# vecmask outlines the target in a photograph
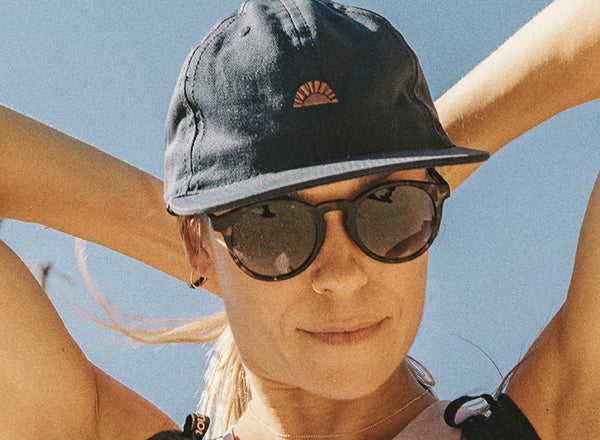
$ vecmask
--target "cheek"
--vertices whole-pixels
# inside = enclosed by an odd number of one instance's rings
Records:
[[[293,366],[289,362],[297,357],[292,354],[296,351],[293,343],[294,337],[293,319],[284,300],[276,303],[265,298],[270,297],[277,298],[277,292],[272,292],[268,288],[258,292],[247,289],[239,290],[229,290],[223,297],[226,311],[232,332],[245,367],[255,375],[274,382],[287,383],[292,382],[288,374]]]
[[[230,325],[237,347],[245,366],[256,375],[280,381],[282,373],[289,370],[286,354],[293,349],[289,345],[290,324],[294,321],[290,317],[292,308],[291,299],[282,285],[283,282],[267,282],[253,279],[241,271],[233,261],[226,250],[215,248],[213,252],[213,259],[220,285],[223,300]]]
[[[401,322],[399,322],[403,329],[402,335],[405,340],[405,344],[412,345],[421,322],[424,307],[427,275],[427,253],[418,258],[406,263],[401,263],[390,269],[386,274],[381,277],[383,283],[389,286],[390,292],[391,300],[400,311],[401,315]]]
[[[425,299],[427,272],[427,252],[416,259],[408,262],[396,264],[377,264],[372,266],[371,278],[372,288],[370,292],[373,297],[372,302],[389,311],[391,318],[391,333],[387,342],[389,346],[383,351],[395,364],[399,364],[404,359],[412,345],[419,329],[423,314]]]

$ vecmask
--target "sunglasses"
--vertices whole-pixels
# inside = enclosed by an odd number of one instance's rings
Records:
[[[427,250],[437,235],[441,219],[443,202],[450,194],[449,186],[434,169],[427,169],[432,182],[406,180],[386,182],[370,188],[351,200],[335,200],[313,205],[288,198],[275,199],[235,209],[221,215],[201,214],[202,218],[216,231],[221,233],[231,256],[243,272],[259,280],[272,281],[288,279],[302,272],[314,261],[324,241],[326,230],[325,213],[341,209],[346,230],[356,245],[368,256],[378,261],[389,263],[400,263],[415,259]]]

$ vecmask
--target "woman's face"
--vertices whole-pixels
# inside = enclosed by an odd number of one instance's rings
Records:
[[[423,308],[427,265],[427,253],[406,263],[390,264],[376,261],[364,254],[353,242],[342,225],[342,212],[334,211],[326,214],[327,231],[325,241],[315,261],[302,273],[283,281],[259,281],[243,273],[232,260],[219,233],[210,230],[209,251],[214,264],[229,321],[243,362],[254,377],[265,385],[304,390],[330,399],[353,399],[372,393],[390,377],[407,354],[419,327]],[[296,194],[304,201],[314,204],[330,200],[352,198],[366,189],[364,180],[353,179],[302,191]],[[396,172],[383,180],[427,180],[425,170]]]

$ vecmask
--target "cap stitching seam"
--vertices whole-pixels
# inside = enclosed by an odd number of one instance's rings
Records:
[[[232,25],[234,21],[237,16],[231,16],[224,20],[221,24],[219,28],[205,44],[201,51],[198,55],[194,68],[194,72],[192,80],[192,90],[191,95],[195,100],[195,87],[196,81],[198,74],[198,67],[203,56],[205,52],[208,48],[211,43],[218,37],[224,34],[227,29]]]
[[[413,61],[414,77],[414,82],[411,88],[411,93],[418,104],[422,111],[425,115],[425,117],[428,122],[429,127],[432,131],[441,135],[441,134],[435,125],[433,121],[432,115],[430,109],[423,103],[421,99],[417,97],[416,90],[415,90],[418,82],[419,74],[419,64],[415,54],[408,50],[409,55]]]
[[[232,15],[221,22],[218,28],[209,40],[205,41],[198,56],[193,69],[193,74],[191,84],[191,101],[195,102],[195,87],[198,75],[198,69],[201,59],[211,43],[218,37],[224,34],[234,22],[238,15]],[[203,138],[206,130],[205,118],[202,110],[196,105],[192,108],[194,119],[195,131],[190,150],[189,160],[190,162],[190,175],[186,184],[187,190],[186,192],[190,190],[190,186],[195,172],[193,159],[196,141],[199,137]],[[198,127],[200,124],[200,119],[202,123],[202,132],[200,135]],[[185,89],[187,101],[187,86]],[[192,55],[189,68],[191,68]],[[186,71],[186,80],[188,77]],[[192,106],[190,101],[190,103],[190,109]],[[197,49],[200,49],[200,45]]]
[[[189,190],[193,174],[193,147],[198,135],[198,123],[196,116],[196,111],[191,101],[194,97],[193,80],[192,81],[192,86],[191,93],[188,93],[188,88],[189,82],[188,80],[190,71],[192,67],[192,62],[196,53],[200,48],[200,44],[191,55],[185,74],[184,81],[184,92],[185,102],[187,109],[192,115],[194,126],[194,134],[192,139],[188,157],[190,173],[185,186],[186,188],[186,194]]]
[[[410,95],[417,103],[428,124],[429,128],[440,136],[439,130],[435,127],[430,110],[428,108],[417,95],[415,90],[418,82],[419,74],[419,65],[418,60],[414,52],[408,48],[408,44],[402,35],[397,31],[396,31],[388,20],[382,17],[386,29],[391,36],[397,39],[402,43],[401,48],[409,58],[411,61],[413,69],[413,81],[409,89]]]
[[[391,25],[387,19],[383,16],[373,11],[363,8],[357,6],[349,5],[342,5],[345,6],[344,12],[351,11],[359,15],[369,18],[377,18],[381,22],[387,26],[391,28]]]
[[[301,50],[300,51],[301,55],[304,60],[307,65],[308,63],[307,58],[305,52],[304,47],[301,36],[297,27],[294,21],[293,16],[289,9],[283,1],[279,0],[279,2],[283,7],[287,14],[294,30],[295,35],[300,45]],[[298,9],[298,11],[300,16],[304,22],[306,27],[306,23]],[[314,47],[314,43],[310,37],[311,41],[311,46]]]

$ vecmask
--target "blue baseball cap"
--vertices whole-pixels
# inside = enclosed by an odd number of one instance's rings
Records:
[[[178,80],[170,106],[166,126],[165,177],[165,202],[169,213],[180,215],[207,213],[243,206],[314,186],[372,174],[391,173],[398,170],[480,162],[490,156],[487,152],[455,146],[449,140],[440,123],[425,79],[416,57],[401,35],[386,19],[370,11],[325,0],[248,0],[238,10],[215,26],[187,57]]]

